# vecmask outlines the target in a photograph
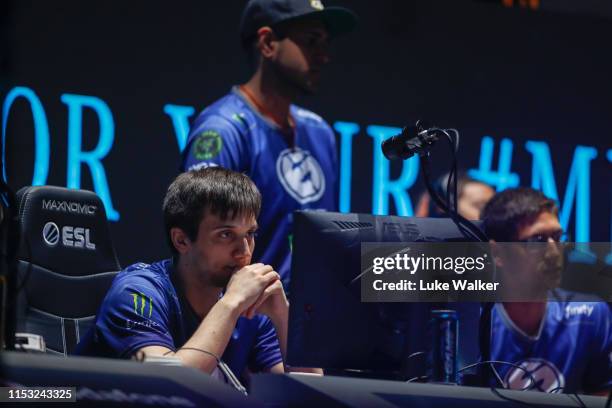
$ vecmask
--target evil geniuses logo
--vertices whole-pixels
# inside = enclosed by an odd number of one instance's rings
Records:
[[[277,160],[276,167],[277,175],[285,190],[297,201],[302,205],[319,200],[325,191],[325,180],[323,172],[318,162],[308,151],[297,148],[292,149],[287,149],[281,152]]]
[[[208,130],[201,133],[197,140],[195,141],[193,154],[196,159],[201,160],[208,160],[212,159],[218,155],[222,148],[222,139],[219,133],[212,130]]]
[[[97,249],[95,243],[91,242],[90,233],[90,229],[86,228],[69,226],[65,226],[60,229],[54,222],[47,222],[44,226],[42,232],[42,236],[45,243],[50,247],[55,247],[59,243],[61,237],[61,242],[64,247],[82,248],[84,249],[93,250]]]
[[[532,358],[521,361],[518,365],[520,367],[513,367],[507,373],[504,381],[509,389],[521,390],[534,389],[547,393],[554,392],[562,392],[565,385],[565,379],[563,375],[553,363],[547,360],[538,358]]]

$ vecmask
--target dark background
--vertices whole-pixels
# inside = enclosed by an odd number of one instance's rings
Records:
[[[372,211],[372,142],[364,129],[371,124],[402,127],[422,118],[461,130],[461,167],[477,168],[482,136],[494,137],[497,149],[503,137],[514,141],[512,170],[520,175],[522,185],[531,185],[532,161],[523,144],[528,140],[547,140],[551,150],[559,195],[562,200],[576,145],[595,146],[599,155],[591,164],[591,241],[610,241],[611,165],[605,156],[610,144],[612,71],[610,7],[601,2],[540,2],[541,10],[502,6],[500,1],[452,0],[357,0],[341,2],[327,0],[326,6],[341,4],[353,8],[361,19],[358,30],[334,42],[333,62],[328,66],[320,94],[298,102],[322,115],[331,124],[337,121],[356,122],[362,129],[353,141],[352,212]],[[171,119],[162,111],[165,104],[187,105],[200,110],[249,77],[237,34],[239,17],[245,1],[185,1],[161,2],[139,1],[12,1],[1,6],[0,99],[16,86],[30,87],[43,102],[51,138],[51,157],[48,184],[66,185],[67,106],[59,100],[63,93],[97,96],[109,105],[115,122],[114,146],[103,161],[114,206],[121,215],[120,222],[111,222],[111,231],[122,266],[137,261],[153,261],[168,255],[161,217],[161,202],[166,188],[178,171],[179,151]],[[22,97],[12,105],[6,125],[6,167],[9,184],[15,189],[31,183],[34,155],[33,122],[29,104]],[[83,120],[83,150],[96,147],[99,130],[96,115],[86,111]],[[434,153],[434,172],[440,174],[449,168],[447,149],[440,146]],[[82,166],[82,188],[93,189],[88,166]],[[414,206],[423,186],[422,177],[409,192]],[[392,176],[399,176],[400,164],[392,164]],[[396,213],[392,199],[389,213]]]

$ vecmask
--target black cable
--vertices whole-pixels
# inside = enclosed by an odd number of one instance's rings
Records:
[[[458,163],[457,156],[459,148],[459,144],[460,136],[459,132],[455,129],[443,129],[442,131],[448,136],[449,140],[453,140],[448,132],[453,132],[455,136],[454,140],[454,144],[452,148],[453,156],[452,170],[454,176],[453,191],[454,201],[455,215],[457,216],[459,215],[458,202],[459,197],[458,192]]]
[[[405,371],[403,371],[403,375],[404,375],[408,374],[410,365],[409,362],[410,359],[421,356],[427,357],[428,352],[426,351],[418,351],[412,353],[406,357],[404,361],[405,367]],[[411,382],[423,377],[428,377],[426,376],[418,376],[406,381],[407,382]],[[415,371],[417,370],[409,370],[411,371]],[[417,371],[422,371],[423,370],[419,370]]]
[[[460,135],[457,130],[451,130],[455,135],[455,142],[446,129],[439,130],[446,136],[451,148],[452,160],[451,178],[449,180],[448,190],[451,189],[451,181],[453,182],[452,187],[453,202],[448,203],[449,209],[455,210],[449,214],[457,226],[461,233],[465,236],[470,236],[476,241],[487,242],[488,238],[484,233],[471,222],[459,214],[458,205],[458,185],[457,155],[459,147],[459,139]],[[493,304],[489,302],[483,302],[482,306],[484,313],[481,315],[479,323],[480,330],[480,344],[481,358],[486,361],[491,359],[490,346],[491,312]],[[481,380],[484,386],[489,383],[489,377],[486,367],[480,371]],[[493,364],[488,364],[487,367],[494,375],[497,381],[503,386],[503,382]]]
[[[493,303],[489,302],[482,302],[481,306],[482,310],[479,321],[479,346],[481,357],[484,361],[490,360],[491,355],[490,346],[491,320],[492,311],[493,307]],[[488,370],[485,368],[479,370],[480,379],[483,386],[485,386],[489,383],[488,378],[489,380]],[[493,366],[489,365],[489,369],[495,373]]]
[[[490,350],[491,315],[492,312],[493,303],[489,302],[482,302],[483,314],[481,314],[479,324],[480,331],[479,340],[481,353],[481,357],[485,360],[491,359]],[[483,369],[480,373],[481,380],[484,386],[488,381],[487,369]],[[502,381],[497,371],[494,366],[490,364],[489,367],[498,381]],[[456,149],[458,149],[459,139],[459,132],[453,128],[453,130],[456,136]],[[455,198],[458,204],[457,180],[455,180]]]
[[[512,366],[520,369],[528,375],[531,382],[529,386],[524,388],[518,391],[528,391],[532,386],[536,384],[535,378],[532,373],[528,371],[523,367],[517,364],[507,362],[503,361],[493,360],[484,361],[471,364],[458,370],[458,372],[472,368],[481,364],[504,364]],[[517,403],[523,405],[532,406],[534,405],[523,401],[512,399],[508,397],[501,394],[497,388],[491,386],[490,388],[493,393],[497,396],[507,401]],[[576,398],[581,408],[586,408],[585,404],[577,393],[571,394]],[[562,387],[557,387],[547,393],[554,393],[556,390],[564,388]],[[610,408],[607,405],[606,408]],[[506,387],[503,388],[507,389]]]
[[[451,170],[448,174],[446,190],[446,199],[449,211],[456,217],[458,214],[458,209],[457,178],[457,173],[458,175],[457,166],[458,139],[453,140],[453,139],[446,129],[434,128],[430,131],[442,133],[446,138],[448,140],[452,158]]]
[[[450,217],[453,222],[457,225],[461,232],[469,231],[469,237],[464,233],[467,237],[480,242],[487,242],[488,238],[479,228],[459,214],[456,214],[450,210],[448,205],[444,202],[433,188],[431,184],[429,165],[429,155],[428,153],[422,156],[421,167],[428,192],[435,203],[440,209]],[[461,228],[463,226],[466,228]]]
[[[446,201],[449,210],[453,215],[457,213],[457,207],[456,203],[452,194],[453,190],[452,186],[454,173],[454,166],[451,165],[451,169],[449,173],[447,173],[446,186],[445,190],[446,196]],[[454,158],[454,153],[453,156]]]
[[[444,201],[433,188],[430,177],[429,162],[430,152],[426,151],[420,155],[421,159],[420,163],[427,190],[431,198],[438,207],[451,218],[461,233],[467,238],[479,242],[488,242],[488,238],[485,233],[458,213],[457,206],[457,155],[459,140],[459,132],[454,129],[450,130],[456,134],[455,142],[446,130],[437,128],[430,128],[427,132],[444,134],[451,145],[451,150],[453,159],[451,172],[447,181],[447,197],[446,204]],[[480,323],[480,341],[481,355],[484,360],[490,360],[490,340],[489,336],[491,323],[490,316],[490,311],[492,308],[492,304],[484,302],[483,307],[486,313],[481,314]],[[453,190],[454,194],[454,203],[451,203],[450,196],[450,185],[454,176],[455,181]],[[481,370],[481,379],[483,385],[488,383],[488,377],[485,370]],[[494,373],[498,376],[493,366],[490,366]],[[417,122],[416,128],[419,129],[419,122]]]
[[[181,350],[189,350],[201,352],[213,357],[216,360],[217,364],[221,364],[221,359],[215,354],[206,350],[198,348],[190,347],[181,347],[177,352]],[[164,356],[170,353],[171,351],[164,353]]]
[[[428,380],[429,377],[427,376],[416,376],[418,377],[414,377],[406,381],[406,383],[411,383],[411,382],[423,380],[423,381]]]
[[[568,397],[574,397],[578,403],[581,408],[585,408],[587,407],[583,400],[581,398],[578,393],[574,392],[575,393],[568,394]],[[564,388],[564,386],[559,386],[547,392],[547,393],[552,394],[556,394],[556,391],[565,389]],[[610,393],[606,404],[606,408],[609,408],[609,405],[612,397],[612,393]]]
[[[452,188],[451,188],[453,180],[454,170],[455,169],[451,167],[451,171],[447,174],[446,187],[446,202],[448,203],[449,211],[450,211],[454,214],[456,214],[457,210],[456,206],[456,202],[453,202],[452,192]]]
[[[444,213],[448,214],[454,223],[459,227],[460,231],[466,231],[459,226],[463,224],[469,232],[468,238],[481,242],[487,242],[488,238],[480,229],[460,215],[455,216],[449,209],[448,207],[435,191],[432,187],[431,183],[429,167],[429,156],[427,155],[422,156],[421,165],[421,170],[422,170],[428,192],[435,203]]]
[[[500,360],[486,360],[484,361],[480,361],[463,367],[457,371],[459,373],[466,370],[483,365],[502,364],[510,366],[517,368],[526,373],[531,382],[529,386],[522,389],[519,391],[525,391],[536,385],[536,381],[534,376],[524,367],[518,364],[508,362]],[[504,384],[501,385],[506,388]]]
[[[236,390],[244,394],[244,395],[248,395],[246,388],[242,385],[238,378],[234,375],[233,371],[215,354],[206,350],[198,348],[192,347],[181,347],[177,352],[181,350],[188,350],[201,352],[213,357],[217,363],[217,368],[222,372],[225,377]],[[173,351],[171,350],[163,354],[165,356]]]
[[[451,218],[455,218],[451,214],[457,214],[457,202],[453,202],[451,198],[453,189],[451,188],[453,180],[453,176],[455,172],[457,161],[457,146],[448,132],[443,129],[436,128],[432,128],[428,130],[428,132],[437,133],[441,133],[445,136],[449,143],[451,151],[451,155],[453,159],[453,163],[450,170],[447,174],[446,179],[446,187],[444,190],[446,196],[446,200],[447,212]],[[445,183],[442,180],[441,183]],[[455,198],[456,200],[456,193]]]
[[[581,408],[586,408],[586,406],[585,404],[577,393],[572,393],[572,394],[576,399],[579,403]]]
[[[451,151],[452,159],[451,171],[448,176],[447,182],[446,193],[447,197],[446,197],[449,209],[453,213],[455,217],[458,215],[458,205],[457,182],[457,158],[458,146],[457,141],[452,138],[448,132],[444,129],[438,129],[438,131],[444,134],[449,142]]]
[[[406,358],[408,360],[419,355],[425,355],[428,353],[425,351],[419,351],[411,354]]]
[[[456,202],[452,205],[450,198],[450,193],[451,189],[447,187],[447,196],[446,201],[437,194],[433,189],[430,177],[429,166],[430,149],[440,137],[440,134],[445,136],[449,142],[453,159],[448,183],[452,183],[453,179],[457,180],[457,155],[459,139],[459,133],[454,129],[448,129],[457,136],[454,141],[447,130],[434,127],[429,128],[418,120],[416,126],[417,136],[405,142],[407,146],[404,146],[410,154],[408,155],[392,156],[392,158],[399,157],[407,158],[418,152],[422,160],[420,162],[422,171],[424,175],[426,188],[432,199],[437,206],[452,219],[462,233],[468,238],[482,242],[487,242],[488,238],[479,228],[459,214],[456,210]],[[454,191],[456,200],[457,190],[455,181]]]
[[[452,216],[454,219],[458,219],[460,214],[459,213],[458,202],[459,198],[458,191],[458,176],[457,161],[458,141],[453,142],[450,136],[445,130],[441,130],[444,134],[448,135],[449,143],[450,141],[453,155],[453,160],[447,186],[447,199],[449,208],[452,212]],[[467,231],[463,223],[457,223],[457,227],[464,236],[470,235],[479,242],[480,237],[475,237],[473,233]]]
[[[425,182],[426,187],[432,199],[441,210],[448,214],[463,235],[476,241],[487,242],[489,238],[479,228],[456,212],[451,211],[449,207],[451,203],[446,204],[438,195],[433,188],[431,184],[429,168],[429,151],[421,156],[421,167]],[[481,316],[479,325],[480,329],[480,345],[481,355],[484,360],[490,360],[490,340],[489,336],[491,323],[490,311],[493,304],[485,302],[483,306],[484,313]],[[458,149],[459,133],[455,130],[456,138],[454,144],[448,132],[437,129],[433,131],[440,131],[447,136],[447,138],[453,147],[451,149],[453,157],[453,170],[456,170],[456,152]],[[488,383],[488,376],[486,370],[481,370],[480,374],[483,385]],[[457,203],[456,182],[455,183],[455,207],[457,207]],[[496,374],[494,367],[490,366],[490,369]]]

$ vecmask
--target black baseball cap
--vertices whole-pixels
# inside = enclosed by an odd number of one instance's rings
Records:
[[[353,30],[357,22],[357,17],[355,13],[348,9],[341,7],[333,7],[325,8],[321,0],[250,0],[243,11],[240,27],[241,42],[245,43],[256,34],[259,28],[266,26],[273,26],[282,22],[311,18],[321,20],[326,26],[331,37]]]

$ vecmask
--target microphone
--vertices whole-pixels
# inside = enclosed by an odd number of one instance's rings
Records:
[[[416,126],[408,126],[403,129],[400,134],[394,136],[384,141],[381,146],[384,156],[389,160],[399,159],[404,160],[409,158],[416,154],[428,151],[431,146],[439,139],[436,131],[423,125],[421,121],[417,121]]]

